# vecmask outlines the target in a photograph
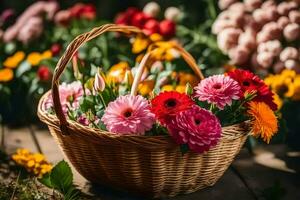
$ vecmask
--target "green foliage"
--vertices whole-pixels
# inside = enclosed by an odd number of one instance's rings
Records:
[[[51,174],[47,174],[42,177],[39,181],[46,186],[50,188],[58,190],[64,197],[65,200],[76,200],[80,198],[80,191],[74,187],[73,182],[73,174],[70,167],[67,162],[63,161],[60,161],[57,165],[56,164],[50,173]]]

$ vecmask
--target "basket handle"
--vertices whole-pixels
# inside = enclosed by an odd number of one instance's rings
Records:
[[[144,33],[138,28],[133,26],[118,25],[112,24],[107,24],[95,28],[88,32],[82,34],[76,37],[68,46],[66,50],[62,56],[59,60],[54,71],[52,82],[52,96],[54,105],[54,109],[58,118],[60,122],[60,127],[62,131],[66,133],[67,129],[68,123],[64,114],[62,110],[59,93],[59,79],[61,75],[72,58],[75,52],[79,49],[81,45],[89,41],[106,32],[120,32],[126,34],[136,33],[136,34],[140,33]]]
[[[144,57],[142,59],[138,67],[138,70],[135,77],[134,78],[131,90],[131,95],[135,95],[137,94],[138,86],[141,80],[142,73],[147,65],[150,65],[151,62],[153,62],[153,60],[151,57],[151,56],[157,49],[160,45],[164,43],[165,42],[158,42],[153,45],[154,46],[149,47],[149,49],[150,51],[146,53]],[[176,42],[174,41],[170,41],[172,42],[167,42],[169,43],[171,48],[173,48],[179,52],[185,61],[198,77],[202,80],[204,79],[204,77],[202,73],[195,60],[190,53],[189,53]]]

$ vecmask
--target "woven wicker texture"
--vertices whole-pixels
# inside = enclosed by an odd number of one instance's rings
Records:
[[[169,136],[119,136],[115,134],[81,125],[73,121],[67,120],[63,114],[59,100],[58,86],[59,84],[58,79],[76,50],[84,43],[107,31],[116,31],[128,34],[133,33],[142,33],[137,28],[125,26],[120,26],[109,24],[94,29],[87,33],[81,35],[74,39],[69,46],[57,65],[54,74],[52,92],[55,110],[57,115],[48,114],[43,108],[43,102],[50,94],[50,92],[46,93],[40,100],[38,110],[38,115],[42,121],[48,125],[51,133],[58,143],[63,151],[79,173],[90,181],[137,193],[150,197],[174,196],[180,193],[189,193],[208,186],[212,186],[223,174],[230,164],[246,140],[250,127],[248,122],[222,128],[222,136],[218,145],[202,155],[191,152],[182,155],[179,146],[175,144]],[[174,46],[199,77],[201,80],[203,77],[191,55],[178,45],[174,43]],[[138,70],[140,70],[150,62],[151,50],[142,60]],[[136,94],[136,88],[139,82],[140,77],[135,77],[132,89],[132,94]]]

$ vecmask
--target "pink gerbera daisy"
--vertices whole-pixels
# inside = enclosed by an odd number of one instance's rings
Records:
[[[215,75],[201,81],[195,88],[195,97],[196,97],[201,101],[207,101],[208,103],[212,103],[216,105],[219,109],[223,110],[226,105],[230,105],[232,104],[232,100],[238,100],[240,97],[241,89],[238,83],[238,82],[227,76],[221,75]]]
[[[190,149],[198,153],[202,153],[209,150],[210,148],[216,146],[221,136],[221,125],[218,119],[214,114],[207,110],[203,109],[198,106],[194,105],[189,109],[178,114],[175,119],[171,121],[168,125],[168,130],[171,135],[178,144],[187,144]]]
[[[115,101],[109,103],[101,120],[102,120],[108,130],[117,134],[128,134],[143,135],[146,131],[151,129],[155,121],[155,116],[150,110],[150,106],[147,100],[141,96],[125,95],[127,96],[122,96],[118,97]]]

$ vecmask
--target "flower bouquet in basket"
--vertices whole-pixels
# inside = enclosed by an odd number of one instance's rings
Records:
[[[133,81],[121,86],[108,79],[100,69],[92,80],[86,82],[79,81],[68,84],[64,83],[59,86],[58,79],[72,56],[81,44],[107,31],[115,31],[129,33],[137,33],[139,29],[128,26],[104,25],[77,37],[69,46],[57,65],[54,75],[52,93],[46,93],[40,101],[38,114],[42,121],[48,124],[50,131],[59,143],[71,162],[80,173],[90,181],[104,184],[154,197],[167,196],[173,196],[180,193],[189,193],[208,186],[212,186],[223,174],[239,151],[250,132],[255,136],[261,136],[267,143],[278,130],[275,112],[278,106],[274,103],[273,94],[268,87],[260,78],[248,71],[240,70],[231,71],[227,74],[214,75],[204,78],[193,57],[175,42],[169,43],[182,57],[201,80],[198,85],[194,88],[187,84],[185,92],[169,91],[160,92],[156,90],[145,96],[138,94],[138,86],[145,67],[150,66],[154,62],[155,54],[158,49],[154,47],[146,53],[139,65]]]

